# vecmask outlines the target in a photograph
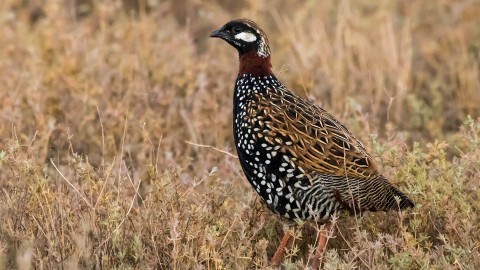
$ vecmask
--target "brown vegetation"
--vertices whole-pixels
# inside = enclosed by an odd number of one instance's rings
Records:
[[[209,32],[231,19],[241,17],[253,18],[269,33],[275,71],[288,87],[312,99],[342,120],[368,147],[388,177],[415,201],[416,208],[400,216],[396,213],[368,213],[361,217],[340,217],[336,225],[336,233],[330,241],[324,262],[325,269],[431,269],[480,269],[480,121],[480,4],[476,1],[337,1],[231,1],[128,1],[49,0],[37,1],[3,0],[0,7],[0,268],[39,269],[129,269],[245,269],[266,267],[281,236],[282,223],[262,205],[244,177],[237,159],[223,152],[194,144],[209,145],[234,154],[231,123],[232,91],[238,64],[235,51],[223,43],[207,39]],[[306,255],[315,238],[316,228],[301,226],[293,231],[296,237],[283,266],[287,269],[304,268]]]

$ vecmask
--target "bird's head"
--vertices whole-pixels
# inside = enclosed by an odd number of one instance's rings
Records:
[[[254,52],[258,56],[264,58],[270,57],[270,52],[269,43],[265,33],[255,22],[245,19],[237,19],[229,22],[220,28],[214,31],[209,36],[223,39],[235,48],[236,48],[240,56],[245,54]]]

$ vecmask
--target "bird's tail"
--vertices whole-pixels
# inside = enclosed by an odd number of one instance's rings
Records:
[[[403,210],[414,207],[414,203],[403,193],[395,187],[394,186],[390,184],[390,189],[389,193],[391,198],[388,198],[388,201],[393,201],[393,203],[389,203],[387,204],[388,208],[386,209],[399,210]]]
[[[343,202],[351,208],[363,209],[373,211],[403,210],[414,207],[414,203],[402,192],[390,183],[382,176],[378,175],[376,178],[365,180],[359,180],[355,183],[355,178],[351,183],[350,187],[357,187],[351,189],[351,193],[349,192],[343,194]]]

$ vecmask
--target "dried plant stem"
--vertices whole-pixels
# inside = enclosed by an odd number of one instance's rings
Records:
[[[199,147],[206,148],[210,148],[219,152],[227,155],[233,158],[234,158],[238,159],[239,158],[235,155],[228,152],[224,150],[219,149],[215,147],[208,145],[199,144],[188,141],[184,141],[188,144],[193,145]]]

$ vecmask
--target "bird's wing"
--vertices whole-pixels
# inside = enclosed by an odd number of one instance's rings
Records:
[[[255,113],[259,119],[263,119],[264,131],[260,136],[263,140],[274,145],[281,145],[279,152],[289,153],[291,157],[297,160],[297,164],[308,174],[312,175],[321,174],[335,176],[351,177],[359,179],[366,179],[379,174],[377,167],[374,162],[361,143],[341,124],[327,112],[310,101],[299,97],[288,91],[280,91],[273,89],[268,89],[266,95],[270,98],[259,97]]]

